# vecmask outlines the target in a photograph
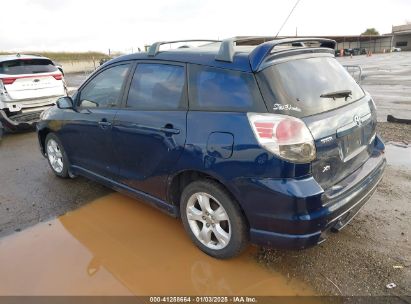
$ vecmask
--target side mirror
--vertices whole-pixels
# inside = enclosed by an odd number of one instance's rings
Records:
[[[62,97],[57,100],[57,107],[60,109],[74,109],[74,104],[72,98],[68,96],[64,96],[66,97]]]

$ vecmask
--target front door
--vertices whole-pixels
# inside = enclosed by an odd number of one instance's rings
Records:
[[[114,158],[113,152],[112,123],[121,103],[124,88],[131,64],[129,63],[109,67],[103,70],[86,83],[78,92],[75,99],[76,107],[76,111],[70,112],[66,118],[67,123],[64,127],[62,137],[63,142],[68,141],[70,142],[65,146],[69,148],[70,161],[72,165],[85,169],[106,177],[113,178],[118,174],[118,167]]]

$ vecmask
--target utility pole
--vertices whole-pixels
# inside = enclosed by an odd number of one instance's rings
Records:
[[[295,36],[298,37],[298,28],[296,26]]]

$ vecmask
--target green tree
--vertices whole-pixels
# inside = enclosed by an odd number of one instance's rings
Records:
[[[379,35],[379,32],[374,28],[367,28],[366,31],[361,34],[362,35]]]

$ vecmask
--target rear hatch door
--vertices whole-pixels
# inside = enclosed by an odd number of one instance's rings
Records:
[[[310,130],[314,138],[317,152],[317,158],[312,164],[312,174],[324,189],[326,189],[338,182],[359,168],[370,156],[372,152],[374,142],[376,126],[376,116],[373,103],[367,95],[361,100],[339,109],[325,113],[312,116],[303,119]]]
[[[257,76],[265,101],[270,112],[297,117],[303,120],[313,135],[317,152],[317,158],[312,163],[312,173],[314,177],[325,190],[358,169],[370,156],[376,129],[376,116],[374,104],[371,99],[331,54],[310,54],[306,56],[295,58],[291,57],[261,71]]]

